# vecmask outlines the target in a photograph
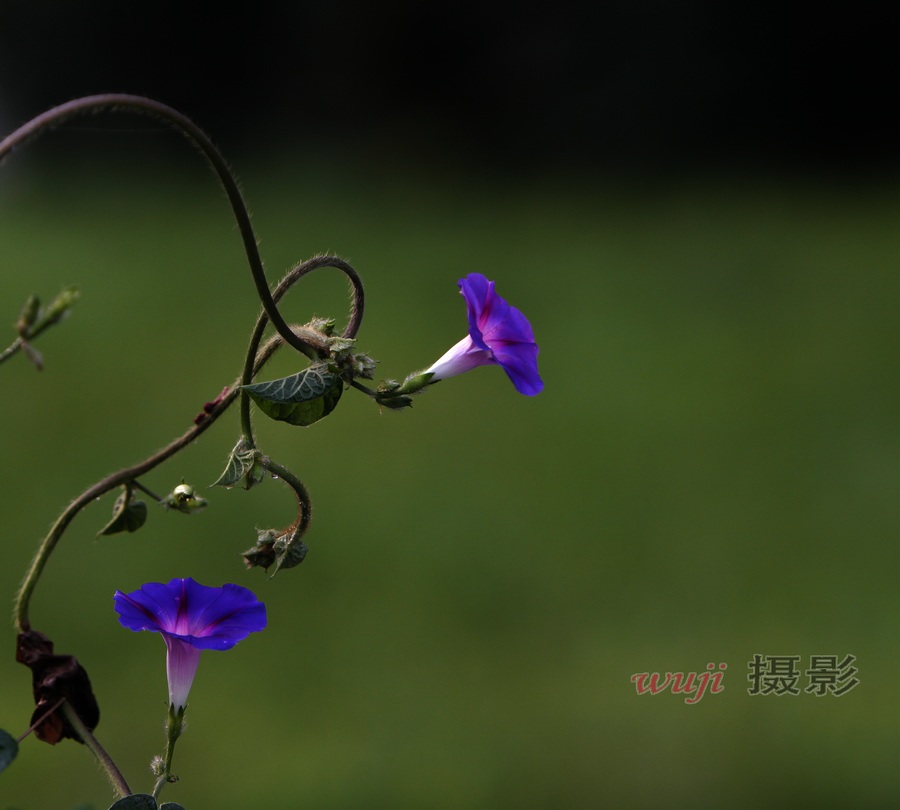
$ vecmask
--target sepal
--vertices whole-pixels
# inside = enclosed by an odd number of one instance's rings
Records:
[[[402,384],[392,379],[383,381],[376,390],[375,398],[379,405],[391,409],[401,409],[412,405],[412,395],[420,392],[430,383],[434,375],[430,372],[414,372],[406,377]]]
[[[365,354],[350,355],[350,368],[353,376],[365,379],[373,379],[377,365],[377,361]]]
[[[292,527],[287,530],[264,529],[258,531],[258,537],[256,545],[242,554],[247,568],[261,567],[267,572],[270,567],[274,566],[273,576],[283,569],[288,569],[296,566],[303,562],[308,552],[308,548],[299,536],[297,529]]]

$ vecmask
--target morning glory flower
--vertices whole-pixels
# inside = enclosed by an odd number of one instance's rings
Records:
[[[519,310],[509,304],[495,292],[494,283],[480,273],[471,273],[458,282],[468,310],[469,334],[455,345],[422,374],[432,374],[429,383],[455,376],[479,366],[492,364],[501,366],[519,393],[531,396],[538,394],[544,387],[537,368],[538,349],[530,322]]]
[[[167,647],[167,670],[170,705],[177,711],[183,710],[198,666],[201,651],[205,649],[224,650],[232,647],[252,632],[263,630],[266,625],[266,608],[249,589],[232,584],[215,587],[204,586],[189,578],[176,578],[167,583],[149,583],[128,594],[117,591],[114,597],[115,609],[123,626],[134,631],[147,630],[161,633]]]

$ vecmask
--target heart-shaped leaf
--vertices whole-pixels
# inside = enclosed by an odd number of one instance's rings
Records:
[[[0,729],[0,771],[4,771],[15,758],[18,752],[18,744],[16,740],[4,730]]]
[[[296,374],[281,379],[249,385],[243,387],[266,415],[276,420],[299,426],[308,426],[330,414],[336,406],[343,392],[343,382],[340,376],[329,370],[327,364],[316,364]]]
[[[225,469],[213,486],[232,487],[242,480],[247,473],[253,470],[259,456],[259,451],[253,447],[246,437],[242,436],[231,452]],[[247,480],[247,488],[258,481]]]
[[[157,810],[158,805],[155,799],[150,794],[133,794],[120,799],[110,806],[109,810]]]

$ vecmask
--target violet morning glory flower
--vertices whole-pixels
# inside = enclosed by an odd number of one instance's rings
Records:
[[[519,310],[509,304],[495,292],[494,283],[480,273],[471,273],[458,282],[468,310],[469,334],[454,346],[424,372],[432,374],[430,383],[457,375],[481,365],[496,364],[503,368],[518,392],[530,396],[538,394],[544,387],[537,368],[538,349],[530,322]]]
[[[204,586],[189,578],[176,578],[167,583],[149,583],[128,594],[117,591],[114,597],[115,609],[123,626],[134,631],[147,630],[161,633],[167,647],[167,670],[170,704],[178,711],[184,708],[199,661],[200,652],[205,649],[226,650],[253,632],[262,630],[266,625],[266,608],[249,589],[231,584],[215,587]]]

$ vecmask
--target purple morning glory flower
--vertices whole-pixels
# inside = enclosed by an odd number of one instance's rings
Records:
[[[199,661],[200,652],[205,649],[226,650],[253,632],[262,630],[266,625],[266,608],[251,591],[238,585],[226,584],[220,587],[203,586],[190,578],[176,578],[167,583],[149,583],[128,594],[117,591],[114,597],[115,609],[123,626],[134,631],[147,630],[161,633],[167,646],[167,671],[170,703],[177,711],[184,708]]]
[[[530,322],[519,310],[509,304],[495,292],[494,283],[480,273],[471,273],[458,282],[468,310],[469,334],[447,352],[424,372],[433,374],[429,383],[454,376],[482,365],[495,364],[502,367],[519,393],[531,396],[538,394],[544,387],[537,368],[538,349]]]

